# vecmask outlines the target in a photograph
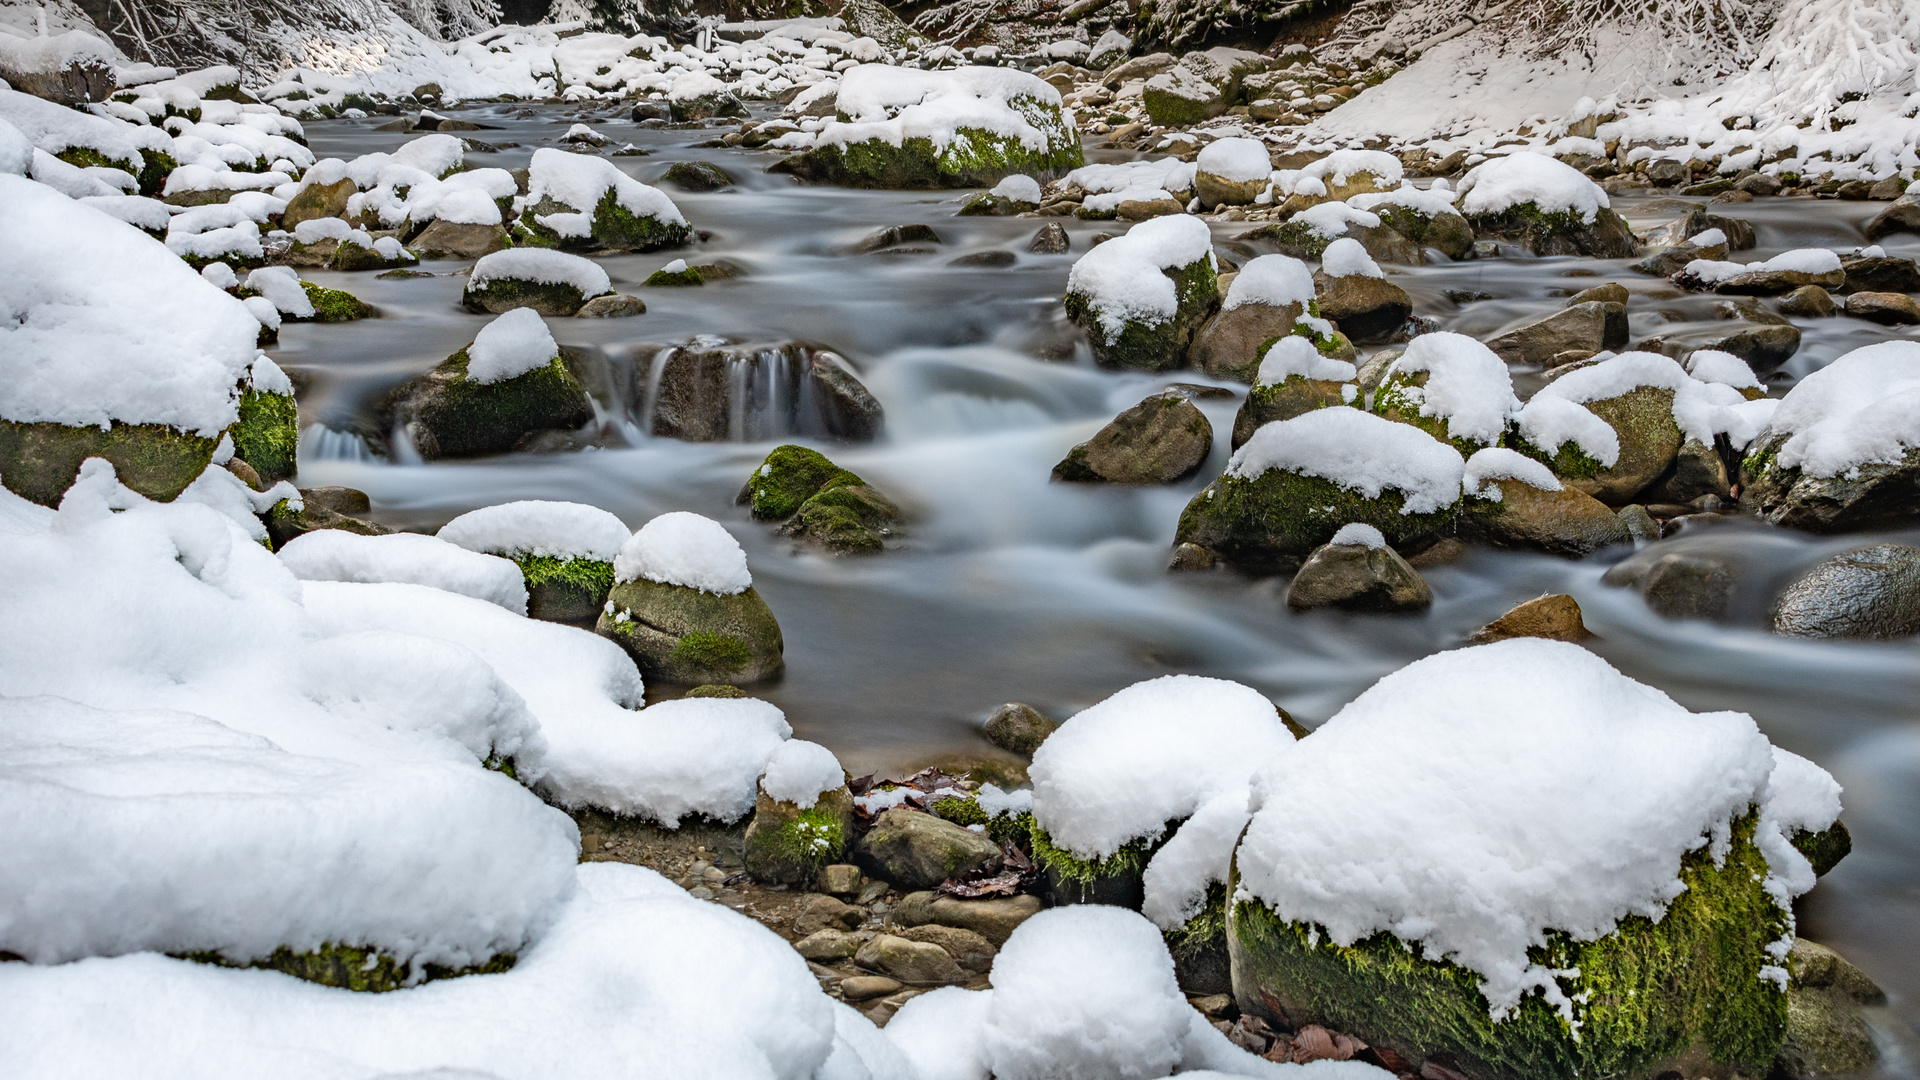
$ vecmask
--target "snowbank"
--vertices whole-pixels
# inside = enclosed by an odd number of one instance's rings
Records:
[[[241,303],[207,282],[161,244],[134,227],[22,177],[0,174],[0,235],[6,236],[8,254],[0,273],[0,417],[14,421],[106,426],[111,422],[170,425],[212,439],[237,420],[237,384],[253,360],[259,324]]]
[[[1118,339],[1129,320],[1155,325],[1171,320],[1178,314],[1179,304],[1174,281],[1161,271],[1182,268],[1202,259],[1212,260],[1211,235],[1204,221],[1184,214],[1151,219],[1137,224],[1124,235],[1097,246],[1076,261],[1068,276],[1068,292],[1084,297],[1109,343]]]
[[[623,545],[614,562],[616,582],[627,582],[641,579],[693,588],[718,595],[736,595],[751,587],[752,581],[743,549],[723,527],[707,517],[678,510],[658,516],[641,527]]]
[[[435,533],[438,538],[471,551],[510,557],[534,556],[564,560],[582,558],[611,563],[631,533],[616,516],[600,508],[578,503],[537,500],[526,500],[480,508],[456,517]]]
[[[1227,475],[1250,479],[1277,468],[1326,479],[1371,499],[1390,488],[1404,493],[1404,514],[1432,513],[1452,505],[1459,498],[1465,461],[1455,449],[1411,425],[1398,423],[1352,408],[1338,407],[1315,410],[1298,417],[1263,425],[1229,460]]]
[[[305,581],[372,582],[397,582],[417,584],[483,600],[522,616],[526,613],[527,595],[521,570],[509,560],[464,549],[439,538],[407,533],[367,536],[325,528],[292,539],[279,550],[279,557],[297,578]]]
[[[513,378],[549,364],[559,355],[559,348],[541,316],[531,308],[515,308],[499,316],[481,329],[468,349],[467,379],[480,384],[489,384]]]

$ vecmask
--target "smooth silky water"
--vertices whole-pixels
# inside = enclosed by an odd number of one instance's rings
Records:
[[[470,508],[518,499],[566,499],[606,507],[634,527],[665,510],[690,510],[724,521],[745,546],[757,586],[780,619],[786,642],[785,678],[753,692],[782,706],[798,735],[827,744],[855,772],[911,769],[938,759],[1003,757],[978,732],[993,706],[1019,700],[1063,717],[1139,680],[1179,671],[1233,679],[1257,687],[1313,727],[1383,675],[1464,638],[1517,602],[1551,591],[1579,599],[1598,655],[1693,708],[1747,711],[1777,744],[1816,760],[1839,778],[1856,850],[1801,906],[1800,932],[1840,948],[1894,995],[1892,1016],[1920,1024],[1920,642],[1829,644],[1774,636],[1764,629],[1765,608],[1780,587],[1825,555],[1882,539],[1883,534],[1820,538],[1732,520],[1689,530],[1686,541],[1737,554],[1745,563],[1734,625],[1664,620],[1599,576],[1625,550],[1582,562],[1483,550],[1427,573],[1436,601],[1423,616],[1289,612],[1283,579],[1250,580],[1229,572],[1171,576],[1162,569],[1181,507],[1224,467],[1235,401],[1201,401],[1216,430],[1216,450],[1195,480],[1153,491],[1048,483],[1051,466],[1118,412],[1168,383],[1206,381],[1189,372],[1150,376],[1102,371],[1060,309],[1067,271],[1094,234],[1126,225],[1056,218],[1074,238],[1069,255],[1027,254],[1035,218],[955,217],[963,195],[805,187],[763,171],[776,154],[692,147],[724,130],[639,129],[619,115],[565,107],[491,106],[452,113],[494,127],[464,134],[507,147],[468,158],[469,164],[515,168],[579,120],[654,154],[609,159],[649,183],[676,160],[710,160],[736,177],[736,188],[704,195],[666,188],[704,240],[681,250],[601,259],[617,290],[643,296],[650,311],[634,319],[550,319],[562,344],[598,346],[617,364],[645,366],[659,348],[709,334],[744,343],[809,342],[845,355],[887,411],[884,435],[870,445],[813,444],[896,499],[910,515],[904,540],[880,557],[838,559],[796,547],[734,503],[746,478],[778,440],[695,444],[646,437],[640,414],[605,417],[607,447],[424,466],[373,458],[358,435],[382,393],[460,349],[487,320],[459,307],[464,262],[426,262],[434,277],[403,281],[309,271],[310,280],[348,289],[380,308],[383,318],[334,326],[286,325],[273,357],[303,381],[301,485],[346,484],[369,492],[378,521],[428,531]],[[1606,279],[1634,288],[1634,338],[1715,320],[1714,299],[1684,296],[1616,261],[1563,258],[1474,261],[1397,270],[1395,278],[1442,328],[1481,335]],[[1779,199],[1715,208],[1757,224],[1760,258],[1797,246],[1854,247],[1877,204]],[[1770,381],[1777,392],[1851,348],[1916,333],[1838,318],[1801,321],[1803,347]],[[312,148],[324,158],[392,149],[413,136],[372,130],[381,119],[307,122]],[[737,262],[747,276],[698,288],[641,288],[645,276],[676,257]],[[944,242],[923,254],[844,254],[872,229],[911,221],[933,225]],[[1886,1017],[1891,1074],[1920,1076],[1920,1040]],[[1019,254],[1007,269],[948,267],[955,256],[996,247]],[[1260,252],[1231,239],[1252,226],[1220,222],[1214,234],[1236,261]],[[1673,214],[1639,214],[1648,199],[1615,200],[1636,224]],[[1920,241],[1885,242],[1889,254],[1920,255]],[[1447,293],[1489,293],[1494,299],[1456,304]],[[1883,537],[1920,543],[1920,528]],[[1539,380],[1517,370],[1523,394]]]

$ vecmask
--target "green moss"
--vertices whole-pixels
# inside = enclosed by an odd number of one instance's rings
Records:
[[[425,377],[424,382],[403,384],[395,411],[412,429],[417,448],[429,459],[506,452],[529,430],[576,428],[591,418],[591,407],[583,388],[560,354],[544,365],[507,379],[482,384],[467,378],[468,351],[463,348]]]
[[[520,553],[510,556],[521,569],[529,595],[529,616],[543,620],[572,622],[595,618],[613,586],[614,574],[612,563],[584,557],[566,559]]]
[[[810,499],[822,492],[839,487],[863,484],[860,477],[834,464],[823,453],[804,447],[790,444],[776,447],[748,480],[745,491],[755,519],[779,521],[792,517]]]
[[[297,405],[294,396],[262,392],[248,387],[240,397],[237,423],[229,430],[236,456],[248,463],[267,484],[292,477],[297,470],[297,447],[299,434]]]
[[[977,798],[972,795],[946,797],[933,803],[928,808],[936,815],[961,826],[984,825],[988,836],[1003,845],[1029,846],[1034,826],[1030,812],[989,815],[978,804]]]
[[[640,580],[616,583],[608,599],[612,610],[603,609],[594,629],[627,650],[648,680],[687,685],[754,682],[774,676],[782,669],[783,641],[776,618],[752,587],[738,594],[718,595],[692,588]]]
[[[704,279],[698,270],[687,268],[672,273],[664,269],[654,271],[645,281],[644,285],[650,287],[698,287],[704,285]]]
[[[741,699],[749,696],[744,691],[737,687],[725,684],[708,684],[694,687],[681,696],[688,698],[702,698]]]
[[[324,323],[334,323],[358,320],[375,316],[377,310],[346,291],[326,288],[304,280],[302,284],[315,310],[315,314],[310,321]]]
[[[519,780],[516,762],[511,758],[504,758],[497,755],[490,755],[482,764],[487,769],[499,772],[517,781]]]
[[[840,792],[823,793],[813,807],[800,808],[763,798],[745,842],[745,858],[749,868],[758,879],[796,884],[815,881],[824,867],[843,860],[850,840],[850,801]],[[779,820],[770,828],[762,826],[762,820],[771,815]]]
[[[694,631],[682,636],[672,650],[671,658],[675,663],[711,671],[735,671],[745,667],[751,659],[751,651],[747,643],[730,635],[700,631]]]
[[[985,825],[990,819],[989,815],[979,807],[977,799],[969,796],[944,798],[932,803],[929,808],[935,815],[962,826]]]
[[[593,237],[601,246],[624,250],[648,251],[684,243],[691,233],[688,224],[667,222],[652,216],[637,216],[619,204],[613,189],[608,189],[593,213]]]
[[[172,500],[209,465],[217,441],[161,425],[112,423],[109,428],[42,423],[21,423],[0,419],[0,483],[19,496],[46,506],[57,506],[85,459],[100,456],[113,464],[120,481],[139,493],[161,501]]]
[[[1045,830],[1035,823],[1030,832],[1031,855],[1035,866],[1044,872],[1055,904],[1098,903],[1139,909],[1143,899],[1143,875],[1148,862],[1172,829],[1163,829],[1159,835],[1135,839],[1103,859],[1084,859],[1054,845]]]
[[[1180,518],[1175,543],[1191,542],[1211,549],[1237,566],[1258,573],[1276,572],[1297,566],[1344,524],[1359,522],[1375,526],[1394,545],[1444,533],[1452,521],[1454,507],[1429,513],[1402,514],[1406,499],[1400,490],[1389,488],[1373,499],[1324,479],[1271,468],[1253,479],[1225,474],[1191,500]]]
[[[78,168],[102,167],[119,170],[135,176],[140,172],[130,158],[113,159],[93,148],[75,146],[62,150],[53,156]]]
[[[327,942],[311,952],[296,953],[283,946],[267,958],[236,965],[216,952],[198,952],[179,955],[181,959],[217,966],[274,970],[312,983],[359,992],[384,993],[407,987],[410,967],[385,954],[370,949]],[[483,964],[456,969],[433,964],[421,965],[424,982],[480,974],[498,974],[511,970],[517,959],[514,954],[500,954]]]
[[[1733,847],[1718,868],[1704,849],[1685,856],[1680,874],[1687,887],[1659,922],[1631,915],[1601,940],[1581,942],[1556,931],[1528,959],[1555,971],[1561,991],[1570,998],[1577,1031],[1535,991],[1499,1023],[1492,1019],[1474,973],[1447,961],[1426,960],[1386,931],[1349,946],[1335,945],[1321,929],[1282,921],[1256,900],[1244,900],[1231,908],[1229,931],[1237,996],[1243,1009],[1293,1025],[1322,1024],[1418,1061],[1444,1054],[1457,1070],[1477,1080],[1597,1080],[1651,1076],[1685,1058],[1690,1076],[1704,1072],[1700,1058],[1748,1076],[1763,1076],[1779,1051],[1786,1025],[1786,994],[1760,977],[1767,945],[1787,934],[1787,918],[1761,887],[1768,867],[1751,841],[1755,817],[1736,822]]]
[[[329,268],[337,272],[357,272],[381,270],[408,263],[410,260],[403,256],[391,262],[377,251],[349,240],[343,240],[338,243],[329,262]]]
[[[517,307],[531,307],[542,315],[563,316],[575,314],[587,299],[578,287],[564,283],[546,283],[500,279],[477,286],[469,285],[463,295],[463,304],[471,312],[500,314]]]
[[[1319,261],[1332,240],[1317,232],[1306,222],[1294,220],[1262,226],[1243,235],[1241,240],[1262,241],[1275,245],[1282,253],[1307,261]]]
[[[877,138],[853,144],[821,146],[778,163],[768,171],[789,173],[811,181],[853,187],[891,189],[922,189],[990,187],[1012,173],[1023,173],[1044,181],[1085,164],[1078,133],[1067,124],[1060,110],[1030,97],[1016,97],[1009,102],[1046,140],[1042,151],[1029,150],[1018,140],[976,128],[959,128],[945,149],[938,152],[928,138],[907,138],[897,147]]]
[[[1217,277],[1210,258],[1203,258],[1165,274],[1174,282],[1178,308],[1174,318],[1151,322],[1128,318],[1118,336],[1109,339],[1099,322],[1099,311],[1081,294],[1069,292],[1064,300],[1067,315],[1087,331],[1098,359],[1111,366],[1150,371],[1170,370],[1185,365],[1193,333],[1218,304]]]
[[[1573,441],[1564,442],[1552,455],[1518,434],[1517,430],[1510,429],[1505,440],[1508,447],[1547,466],[1555,476],[1564,480],[1580,480],[1593,478],[1605,471],[1605,466],[1587,454]]]
[[[1418,387],[1424,387],[1428,372],[1407,373],[1395,372],[1384,379],[1374,392],[1370,410],[1386,419],[1420,428],[1437,440],[1451,445],[1466,458],[1479,450],[1499,443],[1499,437],[1489,443],[1449,437],[1447,420],[1442,417],[1422,415],[1422,402],[1408,391]]]

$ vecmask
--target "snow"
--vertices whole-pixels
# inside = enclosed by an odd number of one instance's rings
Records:
[[[232,268],[226,263],[216,262],[207,265],[200,270],[202,278],[225,292],[239,287],[239,280]]]
[[[167,148],[167,135],[155,128],[141,128],[53,103],[31,95],[7,89],[0,89],[0,119],[15,128],[35,147],[53,156],[71,149],[91,149],[109,161],[130,163],[137,171],[145,163],[140,148]]]
[[[1535,988],[1571,1022],[1579,1011],[1553,975],[1526,955],[1553,929],[1593,941],[1630,914],[1658,920],[1682,889],[1681,856],[1702,846],[1724,853],[1734,820],[1766,801],[1773,749],[1748,716],[1730,712],[1693,714],[1657,690],[1638,684],[1580,646],[1539,639],[1517,639],[1431,655],[1381,679],[1292,750],[1271,760],[1253,779],[1252,819],[1236,857],[1243,889],[1283,919],[1316,925],[1337,945],[1349,945],[1382,930],[1473,971],[1497,1021]]]
[[[240,302],[217,289],[142,231],[25,178],[0,173],[0,234],[7,238],[8,257],[0,266],[0,417],[14,421],[106,426],[112,421],[170,425],[211,439],[237,420],[235,385],[254,358],[259,324]]]
[[[248,312],[254,316],[263,327],[276,332],[280,329],[282,322],[281,314],[274,305],[263,297],[247,297],[242,301]]]
[[[1033,804],[1033,792],[1029,789],[1005,791],[990,783],[983,783],[975,794],[975,800],[980,809],[990,817],[1031,812]]]
[[[1321,477],[1372,500],[1391,487],[1404,495],[1403,514],[1430,513],[1449,507],[1459,500],[1465,464],[1458,451],[1416,427],[1398,423],[1347,406],[1315,410],[1292,419],[1264,424],[1229,460],[1227,475],[1252,479],[1273,468]]]
[[[1340,527],[1328,542],[1331,545],[1362,546],[1377,550],[1387,546],[1384,536],[1378,529],[1365,523],[1356,522]]]
[[[1849,476],[1865,465],[1897,463],[1920,444],[1920,342],[1886,341],[1853,350],[1802,379],[1780,400],[1759,440],[1784,437],[1775,459],[1779,467],[1801,469],[1805,474],[1822,479]]]
[[[1828,829],[1840,818],[1842,789],[1832,776],[1808,759],[1774,746],[1761,826],[1755,834],[1772,871],[1775,899],[1784,906],[1791,904],[1791,898],[1811,890],[1817,881],[1811,865],[1790,842],[1799,831],[1818,832]]]
[[[990,195],[1022,203],[1039,203],[1043,197],[1041,187],[1037,180],[1024,174],[1013,174],[1003,179],[989,191]]]
[[[436,537],[470,551],[509,557],[539,557],[567,560],[582,558],[611,563],[631,534],[618,517],[602,509],[579,503],[537,500],[526,500],[479,508],[456,517],[438,530]]]
[[[1723,230],[1716,228],[1711,228],[1686,239],[1686,243],[1702,248],[1727,245],[1729,241]]]
[[[1497,444],[1505,433],[1507,422],[1522,407],[1513,392],[1510,374],[1504,361],[1478,340],[1458,333],[1437,332],[1416,336],[1388,369],[1382,383],[1398,375],[1410,377],[1424,372],[1427,376],[1423,386],[1398,386],[1398,392],[1419,405],[1420,416],[1445,419],[1448,438],[1488,445]]]
[[[311,318],[316,314],[309,295],[294,269],[284,266],[267,266],[251,271],[247,277],[243,287],[258,293],[281,313],[296,318]]]
[[[586,297],[595,297],[611,291],[610,278],[598,264],[579,256],[550,249],[534,248],[516,248],[494,252],[480,258],[474,265],[468,286],[476,289],[496,280],[572,285]]]
[[[1272,164],[1265,144],[1259,140],[1250,138],[1228,137],[1211,142],[1200,151],[1195,162],[1198,171],[1207,173],[1230,182],[1241,183],[1267,180],[1272,170]]]
[[[1842,268],[1838,254],[1827,248],[1804,248],[1791,250],[1767,260],[1743,263],[1698,259],[1690,261],[1682,271],[1682,276],[1711,285],[1749,273],[1768,272],[1791,272],[1818,275],[1840,272]]]
[[[876,139],[896,147],[913,138],[928,138],[936,155],[944,154],[963,128],[1011,139],[1030,152],[1044,153],[1061,140],[1075,138],[1071,129],[1060,123],[1037,126],[1014,103],[1030,101],[1057,109],[1062,101],[1058,90],[1034,75],[1008,67],[966,67],[945,71],[918,70],[877,64],[860,64],[842,73],[835,108],[851,122],[833,121],[823,126],[817,137],[818,146],[849,145]]]
[[[888,1022],[884,1035],[904,1052],[919,1080],[989,1080],[991,1073],[985,1054],[984,1038],[989,1008],[994,996],[992,991],[973,991],[951,986],[938,988],[909,999]]]
[[[638,217],[652,217],[664,223],[684,225],[687,221],[669,197],[663,192],[631,178],[606,159],[550,148],[535,150],[529,166],[529,189],[525,199],[525,206],[535,206],[548,197],[587,214],[594,214],[604,196],[611,192],[617,205]]]
[[[1739,389],[1760,389],[1764,390],[1765,386],[1744,359],[1723,351],[1708,349],[1697,349],[1687,357],[1686,369],[1692,377],[1702,382],[1722,384]]]
[[[624,543],[614,561],[616,582],[629,582],[641,579],[692,588],[717,595],[734,595],[751,588],[752,580],[742,547],[719,523],[695,513],[676,511],[660,515],[647,522]]]
[[[279,550],[279,558],[302,581],[361,582],[399,582],[423,585],[493,603],[516,614],[525,615],[527,595],[520,567],[506,559],[467,550],[435,537],[404,533],[368,536],[325,528],[292,539]]]
[[[1376,215],[1341,202],[1324,202],[1296,213],[1289,221],[1297,221],[1302,223],[1318,236],[1330,240],[1344,236],[1353,225],[1368,229],[1380,227],[1381,219]]]
[[[1405,207],[1425,216],[1432,217],[1447,214],[1460,216],[1454,204],[1458,196],[1444,187],[1445,180],[1439,180],[1429,189],[1416,188],[1409,182],[1403,181],[1402,186],[1392,191],[1365,193],[1353,196],[1345,202],[1359,210],[1373,211],[1382,206],[1394,206]]]
[[[1565,398],[1536,393],[1514,417],[1519,432],[1529,443],[1551,455],[1557,454],[1561,446],[1569,442],[1604,467],[1609,467],[1619,460],[1619,436],[1611,426],[1583,406]]]
[[[1710,445],[1718,432],[1729,430],[1725,406],[1743,402],[1744,398],[1731,386],[1704,383],[1689,376],[1677,361],[1663,355],[1636,351],[1621,354],[1566,374],[1543,387],[1529,403],[1529,407],[1544,399],[1559,399],[1579,404],[1610,399],[1643,387],[1673,390],[1672,416],[1686,437]]]
[[[1490,446],[1477,451],[1467,459],[1462,488],[1466,494],[1503,501],[1501,488],[1488,486],[1490,481],[1506,480],[1520,482],[1542,491],[1560,491],[1564,486],[1545,465],[1514,450]]]
[[[1082,166],[1069,172],[1063,181],[1063,186],[1079,188],[1091,197],[1105,199],[1089,208],[1099,210],[1116,208],[1121,201],[1152,199],[1159,196],[1171,197],[1167,192],[1188,190],[1192,187],[1196,166],[1171,157],[1150,161],[1143,160]]]
[[[1077,260],[1069,272],[1068,292],[1085,298],[1109,344],[1119,338],[1129,320],[1154,325],[1171,320],[1179,311],[1174,281],[1161,271],[1182,269],[1202,259],[1212,260],[1211,234],[1204,222],[1187,215],[1170,215],[1147,220],[1133,226],[1125,235],[1102,243]]]
[[[32,164],[34,147],[21,130],[4,117],[0,117],[0,173],[26,176]]]
[[[1227,882],[1234,847],[1249,819],[1247,790],[1243,784],[1226,789],[1201,805],[1170,840],[1155,852],[1145,871],[1142,913],[1164,931],[1176,930],[1199,914],[1211,884]],[[1385,547],[1383,539],[1370,543],[1337,535],[1331,543],[1362,543],[1371,548]],[[1369,528],[1363,525],[1348,525],[1341,532]],[[1377,530],[1371,531],[1374,539],[1380,536]]]
[[[42,74],[57,74],[70,67],[91,66],[110,68],[116,67],[117,52],[111,44],[93,35],[80,30],[70,30],[62,34],[33,37],[19,37],[0,32],[0,65],[14,71]]]
[[[0,1032],[0,1048],[19,1080],[134,1075],[163,1080],[211,1075],[305,1077],[456,1074],[535,1080],[624,1075],[765,1077],[771,1080],[810,1080],[842,1040],[837,1032],[861,1030],[826,996],[791,945],[743,915],[696,899],[647,868],[610,863],[577,866],[572,897],[552,909],[552,924],[507,973],[450,979],[385,994],[351,994],[270,972],[225,970],[149,954],[54,967],[10,963],[0,974],[0,1001],[17,1021]],[[906,1080],[896,1071],[874,1080]]]
[[[76,167],[36,147],[32,152],[29,174],[35,181],[48,186],[73,199],[96,198],[119,194],[120,190],[84,169]]]
[[[1255,381],[1260,386],[1278,385],[1293,376],[1322,381],[1349,382],[1357,377],[1356,367],[1350,362],[1324,356],[1305,338],[1295,335],[1280,337],[1263,355]]]
[[[489,226],[502,224],[502,218],[498,204],[484,191],[470,188],[450,192],[438,201],[433,212],[435,219],[454,224],[469,224]]]
[[[1253,303],[1281,306],[1297,303],[1305,313],[1307,304],[1316,298],[1311,271],[1300,260],[1281,254],[1260,255],[1245,263],[1234,277],[1223,303],[1223,310],[1228,311]]]
[[[1294,742],[1272,703],[1255,690],[1224,680],[1176,674],[1135,684],[1066,720],[1035,752],[1031,768],[1035,820],[1057,846],[1085,859],[1107,858],[1132,841],[1159,836],[1169,822],[1190,817],[1200,805],[1223,791],[1244,790],[1247,776],[1261,761]]]
[[[467,379],[483,385],[507,380],[548,365],[559,355],[559,348],[541,316],[533,308],[513,308],[482,327],[467,350]]]
[[[158,200],[135,195],[116,194],[84,197],[80,200],[83,204],[149,232],[165,231],[169,226],[171,211],[168,205]]]
[[[1385,274],[1369,255],[1363,245],[1356,239],[1344,237],[1328,244],[1322,257],[1322,271],[1331,277],[1361,276],[1375,278],[1384,278]]]
[[[290,397],[294,395],[294,388],[291,380],[275,362],[265,355],[258,355],[248,372],[248,382],[251,388],[258,392],[281,395]]]
[[[1500,213],[1522,204],[1531,204],[1542,213],[1570,212],[1589,225],[1596,220],[1599,209],[1611,207],[1607,194],[1578,170],[1553,158],[1521,150],[1503,157],[1492,158],[1471,169],[1459,183],[1459,211],[1468,217]]]
[[[432,133],[410,140],[392,153],[392,161],[415,168],[436,178],[444,177],[459,168],[463,160],[463,145],[461,139],[450,134]]]
[[[1337,186],[1346,184],[1358,174],[1365,173],[1373,176],[1377,187],[1392,188],[1400,183],[1403,175],[1403,165],[1397,157],[1384,151],[1343,149],[1336,151],[1305,166],[1299,171],[1302,176]]]
[[[344,242],[350,240],[362,247],[371,248],[373,242],[370,234],[354,227],[345,220],[337,217],[310,218],[300,222],[294,227],[293,236],[298,243],[309,245],[328,240]]]
[[[819,744],[803,740],[791,739],[781,744],[768,760],[760,785],[769,797],[781,802],[794,804],[804,809],[813,807],[821,794],[838,789],[846,783],[846,773],[832,751]]]

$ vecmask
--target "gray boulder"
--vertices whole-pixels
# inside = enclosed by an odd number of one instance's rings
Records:
[[[1503,331],[1487,341],[1488,348],[1510,363],[1545,364],[1557,354],[1571,350],[1598,352],[1605,349],[1618,350],[1627,345],[1628,325],[1625,303],[1587,300]]]
[[[1920,549],[1900,544],[1882,544],[1837,555],[1821,562],[1789,586],[1776,601],[1770,616],[1775,633],[1818,638],[1894,638],[1920,634]]]
[[[1024,703],[1008,703],[997,708],[989,718],[984,730],[987,739],[996,746],[1029,758],[1060,724]]]
[[[1790,978],[1787,1005],[1787,1034],[1773,1073],[1784,1080],[1823,1080],[1827,1077],[1861,1073],[1873,1067],[1880,1058],[1861,1008],[1885,1004],[1885,993],[1864,973],[1828,948],[1804,939],[1796,939],[1786,960]]]
[[[1750,449],[1741,464],[1742,505],[1754,507],[1772,524],[1818,532],[1841,532],[1876,527],[1905,525],[1920,514],[1920,450],[1910,450],[1896,463],[1867,463],[1850,472],[1824,478],[1807,475],[1802,469],[1779,467],[1775,458],[1787,436],[1777,435]]]
[[[795,342],[758,346],[696,342],[674,348],[664,363],[656,362],[660,374],[651,401],[651,434],[690,442],[750,441],[792,433],[864,442],[876,436],[884,421],[884,409],[836,353]],[[644,366],[637,377],[646,379],[650,373]]]
[[[1906,195],[1889,205],[1868,222],[1863,231],[1869,240],[1878,240],[1897,233],[1920,233],[1920,196]]]
[[[719,595],[688,587],[640,579],[615,583],[594,630],[625,648],[648,680],[685,685],[753,683],[770,679],[783,670],[783,641],[778,623],[762,598],[751,587],[738,594]]]
[[[1299,611],[1329,606],[1353,611],[1398,612],[1425,610],[1433,602],[1431,589],[1417,571],[1390,547],[1331,543],[1314,550],[1297,574],[1288,590],[1287,605]]]
[[[1736,568],[1727,560],[1704,552],[1648,552],[1649,558],[1635,557],[1618,564],[1603,575],[1602,581],[1610,585],[1638,588],[1651,610],[1667,618],[1717,619],[1725,615],[1736,583]]]
[[[930,889],[951,878],[978,871],[997,870],[1004,857],[998,844],[982,833],[977,833],[931,814],[904,808],[885,810],[855,848],[854,861],[873,876],[890,882],[904,890]]]
[[[1074,447],[1052,471],[1054,481],[1097,482],[1144,485],[1172,483],[1193,474],[1203,464],[1212,447],[1213,433],[1210,422],[1183,391],[1171,388],[1148,398],[1119,415],[1088,441]]]
[[[1846,275],[1845,290],[1850,292],[1873,291],[1904,293],[1920,292],[1920,266],[1914,259],[1890,256],[1842,257],[1842,268]]]

